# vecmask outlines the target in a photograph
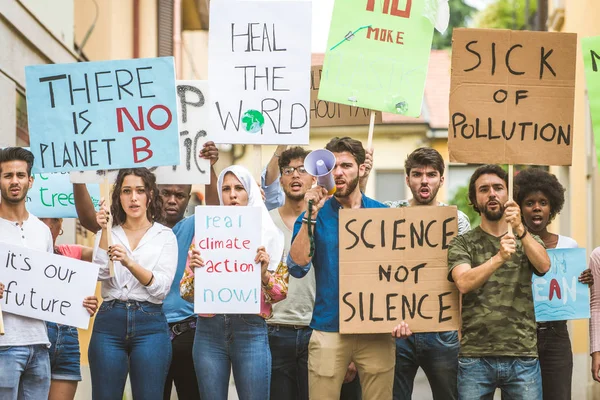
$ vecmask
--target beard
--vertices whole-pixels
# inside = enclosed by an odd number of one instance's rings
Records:
[[[17,204],[23,201],[26,197],[28,192],[28,188],[26,187],[22,188],[20,196],[16,198],[10,196],[10,187],[5,190],[3,189],[1,192],[2,201],[6,201],[7,203],[16,204]]]
[[[300,201],[304,199],[304,194],[305,196],[306,191],[296,194],[290,192],[287,188],[283,188],[283,191],[286,198],[291,200],[292,201]]]
[[[356,188],[358,186],[359,180],[359,179],[358,175],[355,179],[347,183],[347,186],[345,190],[335,192],[334,195],[337,198],[346,197],[350,195]]]
[[[491,211],[487,208],[487,204],[482,207],[478,204],[478,208],[483,211],[483,213],[488,221],[499,221],[502,217],[504,213],[505,207],[501,204],[499,202],[499,206],[497,211]]]
[[[439,190],[439,185],[438,187],[430,189],[430,195],[428,199],[421,199],[419,191],[415,192],[413,192],[413,199],[420,205],[429,205],[433,202],[436,201],[437,194]],[[421,187],[418,188],[421,189]]]

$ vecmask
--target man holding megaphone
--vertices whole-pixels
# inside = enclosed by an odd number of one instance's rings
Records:
[[[295,224],[292,244],[287,262],[290,274],[298,279],[305,276],[313,264],[316,281],[316,296],[312,319],[310,325],[313,329],[309,347],[309,397],[315,399],[338,400],[349,360],[355,362],[361,381],[363,399],[391,399],[394,375],[395,357],[395,344],[393,336],[383,334],[339,335],[339,209],[344,208],[386,208],[383,204],[367,197],[360,191],[359,180],[365,173],[365,151],[361,142],[348,137],[341,138],[335,137],[326,146],[327,151],[317,151],[306,157],[304,165],[308,172],[317,177],[319,185],[308,191],[304,196],[307,212],[301,214]],[[392,334],[397,337],[407,337],[412,333],[403,322]],[[314,238],[314,248],[310,243]]]

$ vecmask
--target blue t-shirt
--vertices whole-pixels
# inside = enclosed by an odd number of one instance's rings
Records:
[[[173,231],[176,236],[178,247],[178,259],[177,268],[173,282],[169,292],[163,303],[163,310],[166,316],[168,323],[176,323],[194,315],[194,304],[184,300],[180,296],[179,284],[184,274],[188,252],[194,236],[195,224],[194,216],[192,215],[180,221],[174,226]]]
[[[329,332],[339,332],[339,211],[343,206],[333,197],[326,201],[318,214],[314,232],[315,250],[312,260],[315,269],[316,289],[316,296],[312,319],[310,325],[314,329]],[[290,274],[298,279],[306,275],[312,264],[303,266],[299,265],[292,260],[288,254],[287,263]],[[367,197],[363,194],[360,208],[385,208],[388,206]],[[292,243],[300,229],[304,213],[302,213],[295,223]]]

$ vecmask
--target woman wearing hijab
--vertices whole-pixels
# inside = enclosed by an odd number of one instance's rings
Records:
[[[201,398],[220,400],[226,400],[228,395],[230,371],[233,367],[234,380],[240,400],[262,400],[270,398],[271,356],[268,341],[266,319],[270,318],[272,311],[272,304],[285,299],[287,292],[288,274],[281,275],[276,272],[283,253],[284,241],[283,235],[270,218],[261,196],[260,189],[246,168],[239,166],[232,166],[222,171],[218,179],[218,192],[221,206],[252,206],[261,208],[261,245],[257,250],[255,262],[260,262],[262,283],[261,310],[260,315],[235,314],[199,315],[193,350],[194,362]],[[181,285],[181,294],[186,300],[193,301],[193,286],[194,274],[193,269],[203,267],[204,263],[198,250],[192,245],[191,255]]]

